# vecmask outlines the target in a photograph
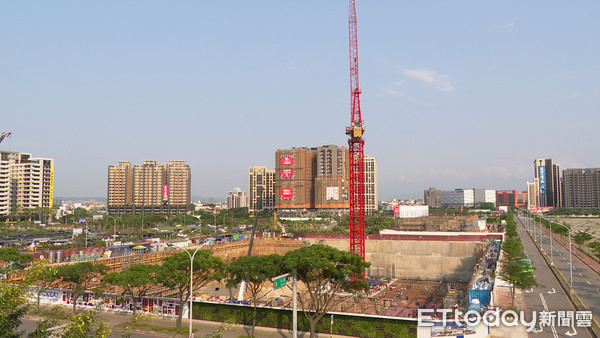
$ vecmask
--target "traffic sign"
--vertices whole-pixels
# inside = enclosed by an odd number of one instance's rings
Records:
[[[275,277],[273,277],[272,280],[274,284],[274,289],[277,289],[287,285],[287,278],[289,275],[289,273],[288,273]]]

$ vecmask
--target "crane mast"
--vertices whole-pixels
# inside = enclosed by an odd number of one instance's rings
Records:
[[[360,254],[364,261],[365,258],[365,201],[364,197],[365,193],[364,180],[364,141],[362,137],[364,133],[360,104],[360,95],[358,65],[358,55],[357,24],[355,2],[354,0],[350,0],[349,15],[350,76],[351,98],[351,123],[350,127],[346,127],[346,134],[350,137],[348,141],[349,149],[349,201],[350,205],[349,214],[350,246],[350,251]]]

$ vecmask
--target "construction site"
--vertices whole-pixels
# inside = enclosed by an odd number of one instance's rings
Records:
[[[400,318],[416,318],[418,309],[445,309],[459,307],[466,309],[469,305],[468,289],[480,278],[478,272],[487,260],[486,248],[490,242],[501,239],[501,234],[469,233],[439,233],[412,232],[398,235],[370,235],[366,242],[366,258],[372,265],[366,272],[367,280],[371,287],[366,297],[359,297],[349,294],[336,295],[338,304],[331,311],[342,313],[364,314]],[[119,301],[117,296],[122,291],[116,288],[107,291],[105,296],[95,299],[91,293],[78,300],[78,305],[93,307],[102,302],[106,310],[131,311],[133,306],[142,311],[174,316],[184,309],[180,309],[175,291],[156,286],[141,303],[135,305]],[[253,255],[283,254],[306,245],[325,244],[343,250],[348,250],[348,235],[338,234],[302,234],[301,238],[256,238],[253,244]],[[97,252],[92,263],[105,265],[108,272],[119,271],[133,264],[161,264],[164,257],[182,251],[180,249],[146,253],[140,252],[119,257],[99,258]],[[237,289],[230,289],[219,283],[212,283],[196,292],[195,301],[239,302]],[[216,256],[227,262],[248,254],[249,239],[206,246]],[[285,287],[274,292],[269,285],[265,291],[267,295],[259,305],[291,309],[291,290]],[[63,289],[58,284],[56,293],[46,293],[41,301],[56,304],[72,304],[69,290]],[[14,282],[26,277],[27,269],[9,274],[8,281]],[[299,283],[299,297],[309,297]],[[249,295],[245,295],[244,303],[248,303]],[[56,264],[73,264],[68,262]]]

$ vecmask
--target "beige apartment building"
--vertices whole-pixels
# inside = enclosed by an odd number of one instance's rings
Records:
[[[173,213],[186,212],[191,202],[191,171],[189,165],[184,161],[175,160],[168,163],[160,163],[149,159],[141,165],[132,165],[131,162],[121,161],[116,165],[108,165],[108,194],[107,207],[109,213]]]
[[[275,204],[274,178],[275,174],[275,170],[269,169],[265,166],[250,166],[248,170],[249,189],[248,204],[250,213],[254,214],[254,212],[266,209],[273,209]]]
[[[365,183],[365,214],[369,216],[373,215],[377,212],[378,208],[378,195],[377,172],[377,162],[375,157],[369,156],[365,154],[364,159]]]
[[[32,158],[31,154],[5,151],[0,151],[0,216],[5,218],[18,213],[26,209],[31,209],[39,207],[46,208],[52,208],[53,204],[54,172],[54,160],[46,158]]]

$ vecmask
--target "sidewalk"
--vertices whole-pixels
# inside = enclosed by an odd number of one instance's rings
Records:
[[[496,277],[493,294],[493,304],[501,309],[502,312],[511,308],[512,304],[512,294],[510,286],[499,286],[503,283]],[[513,326],[509,327],[501,325],[496,327],[490,327],[490,333],[488,337],[500,338],[525,337],[529,336],[526,330],[526,327],[522,325]],[[518,289],[515,289],[514,307],[512,309],[517,312],[526,310],[523,297],[522,291]]]

